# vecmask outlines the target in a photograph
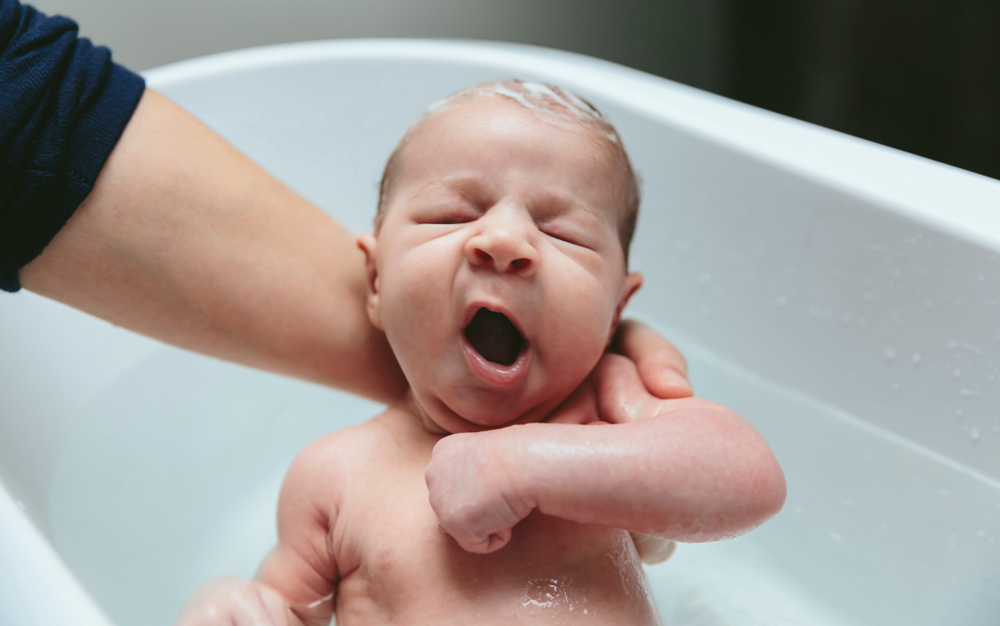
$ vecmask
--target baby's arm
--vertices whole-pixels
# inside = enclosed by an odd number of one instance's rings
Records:
[[[298,455],[285,478],[278,504],[278,544],[262,563],[253,582],[233,577],[224,577],[205,584],[187,601],[175,626],[327,626],[333,614],[338,569],[327,538],[333,522],[331,513],[334,509],[328,481],[321,480],[338,464],[328,462],[330,447],[326,437],[310,445]]]
[[[432,504],[444,528],[467,550],[487,553],[502,547],[510,538],[510,529],[533,510],[578,522],[600,524],[678,541],[699,542],[733,537],[755,528],[779,511],[785,499],[784,476],[767,443],[748,422],[730,410],[702,399],[659,400],[646,393],[632,364],[622,357],[607,355],[599,367],[619,369],[616,374],[635,381],[612,398],[598,390],[600,417],[613,424],[589,425],[542,423],[447,437],[438,442],[426,474]]]

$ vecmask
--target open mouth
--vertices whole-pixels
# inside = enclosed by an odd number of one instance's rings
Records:
[[[506,315],[481,307],[475,314],[465,329],[465,336],[471,346],[486,360],[505,366],[510,366],[515,363],[525,344],[525,339]]]

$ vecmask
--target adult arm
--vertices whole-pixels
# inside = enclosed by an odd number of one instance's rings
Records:
[[[369,324],[364,309],[365,286],[360,253],[346,229],[304,200],[165,97],[148,89],[99,175],[92,192],[39,257],[20,270],[20,281],[25,288],[167,343],[239,363],[323,383],[386,401],[400,395],[405,383],[383,334]]]

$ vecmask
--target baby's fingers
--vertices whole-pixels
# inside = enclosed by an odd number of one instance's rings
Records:
[[[645,324],[634,320],[623,320],[619,325],[615,336],[614,345],[618,351],[636,364],[639,375],[649,393],[662,399],[672,399],[689,397],[694,394],[687,376],[687,364],[685,358],[675,346],[660,334]]]
[[[461,540],[456,537],[456,541],[462,549],[470,553],[483,554],[494,552],[508,544],[512,536],[511,528],[506,530],[490,534],[484,539],[471,539]]]
[[[300,623],[293,615],[282,597],[276,590],[256,582],[244,580],[234,576],[226,576],[212,580],[203,585],[187,600],[174,626],[296,626]]]

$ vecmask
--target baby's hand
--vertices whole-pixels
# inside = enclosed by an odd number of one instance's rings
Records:
[[[495,446],[502,430],[489,432],[454,434],[441,439],[435,446],[430,463],[425,472],[431,505],[444,529],[466,551],[485,554],[498,550],[510,541],[512,527],[529,514],[533,507],[523,501],[515,491]]]
[[[244,580],[235,576],[224,576],[208,582],[195,591],[183,606],[174,626],[300,626],[301,622],[294,615],[279,593],[270,587],[257,582]]]

